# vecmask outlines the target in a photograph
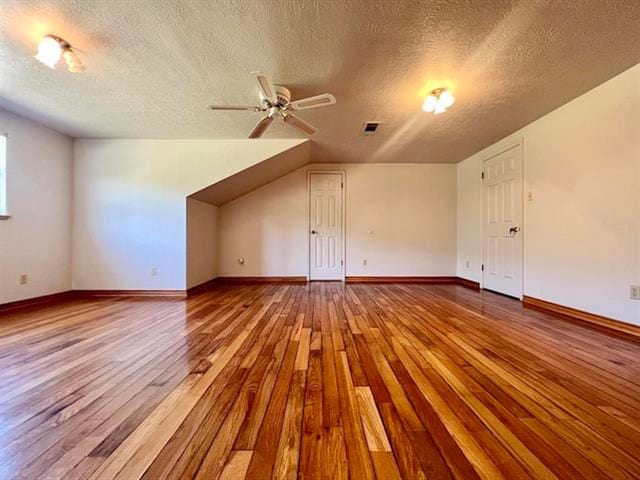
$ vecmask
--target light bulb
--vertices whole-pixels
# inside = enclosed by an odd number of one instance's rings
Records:
[[[60,59],[62,54],[62,48],[58,39],[51,36],[45,36],[38,45],[38,54],[34,57],[44,64],[53,69]]]
[[[439,102],[445,109],[450,107],[455,101],[455,99],[451,93],[447,90],[445,90],[440,94],[439,98]]]
[[[425,100],[423,104],[423,110],[426,112],[433,112],[435,109],[437,105],[437,97],[432,94],[425,99]]]

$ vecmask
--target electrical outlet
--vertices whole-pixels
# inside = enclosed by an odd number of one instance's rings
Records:
[[[26,274],[21,274],[19,277],[19,284],[24,285],[28,283],[28,275]]]
[[[636,300],[640,300],[640,285],[632,285],[630,288],[630,298]]]
[[[240,257],[239,259],[238,257],[238,262],[240,265],[244,265],[245,264],[245,260],[244,257]]]
[[[158,271],[157,267],[152,267],[151,270],[151,276],[156,276],[158,275]]]
[[[368,261],[366,260],[368,259],[363,259],[363,266],[367,266]]]

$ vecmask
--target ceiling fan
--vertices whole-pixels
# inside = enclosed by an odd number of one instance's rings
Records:
[[[266,112],[266,116],[260,120],[248,137],[252,139],[260,138],[274,119],[280,117],[286,123],[301,130],[308,135],[315,135],[319,130],[315,127],[291,112],[301,110],[331,105],[336,103],[335,97],[327,93],[299,100],[291,101],[291,93],[286,87],[279,85],[274,85],[268,77],[258,72],[254,72],[260,87],[260,106],[222,105],[208,105],[209,110]]]

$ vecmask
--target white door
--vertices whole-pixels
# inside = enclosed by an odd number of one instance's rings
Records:
[[[343,280],[343,213],[342,209],[343,201],[343,175],[339,173],[310,173],[309,180],[309,205],[310,217],[309,224],[310,280]]]
[[[518,298],[522,298],[522,266],[523,262],[522,221],[523,210],[522,187],[522,150],[520,144],[483,162],[483,288],[498,292]]]

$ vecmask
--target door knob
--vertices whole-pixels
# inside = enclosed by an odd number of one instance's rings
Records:
[[[516,233],[520,230],[520,228],[516,226],[517,227],[511,227],[509,230],[509,234],[512,235]]]
[[[312,235],[313,234],[317,234],[318,232],[315,230],[311,230]]]

